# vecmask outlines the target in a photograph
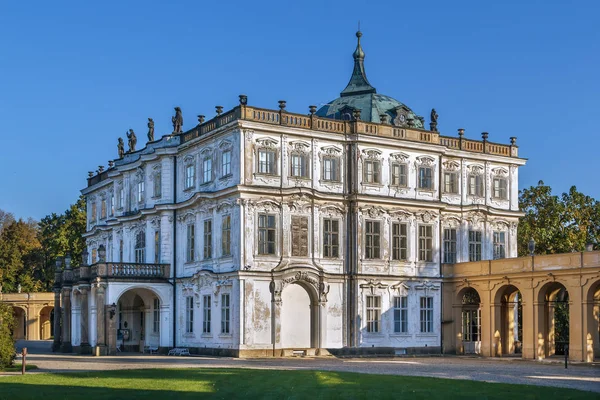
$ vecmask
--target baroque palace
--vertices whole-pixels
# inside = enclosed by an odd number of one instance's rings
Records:
[[[490,142],[485,132],[480,141],[466,139],[462,128],[455,137],[443,136],[437,130],[437,112],[431,111],[429,126],[405,104],[377,92],[366,77],[359,31],[352,75],[340,97],[319,108],[310,105],[308,115],[287,112],[285,101],[279,101],[278,111],[250,106],[246,95],[239,95],[239,105],[228,111],[217,105],[214,118],[198,117],[198,125],[183,131],[183,112],[176,106],[172,132],[154,140],[154,121],[149,119],[148,143],[136,151],[137,137],[130,129],[128,152],[119,138],[119,158],[89,175],[87,187],[82,191],[87,200],[87,249],[82,267],[72,269],[67,261],[57,269],[55,314],[62,315],[62,324],[54,324],[54,343],[65,351],[100,354],[188,347],[191,353],[239,356],[271,356],[313,354],[474,352],[491,355],[522,351],[528,355],[536,350],[520,338],[531,333],[513,328],[534,301],[494,274],[491,264],[517,257],[518,191],[518,168],[524,165],[513,136],[507,145]],[[502,289],[497,301],[490,300],[491,291]],[[485,285],[476,283],[484,274],[491,274]],[[497,322],[493,331],[487,328],[489,318]],[[489,279],[497,279],[502,283],[491,288]],[[458,274],[452,265],[467,265]],[[544,356],[557,350],[545,346]]]

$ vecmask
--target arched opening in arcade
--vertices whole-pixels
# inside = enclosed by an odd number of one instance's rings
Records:
[[[481,350],[481,301],[478,292],[473,288],[468,288],[462,292],[461,305],[462,303],[461,314],[462,328],[461,332],[463,352],[465,354],[480,354]]]
[[[500,315],[499,346],[498,353],[502,355],[522,355],[523,327],[523,307],[522,296],[518,288],[513,285],[507,285],[499,290],[498,294],[500,305]]]
[[[39,330],[40,328],[39,336],[40,340],[50,340],[53,336],[54,312],[54,307],[50,306],[46,306],[41,309],[39,315]]]
[[[318,303],[313,292],[303,284],[296,282],[286,286],[283,291],[281,296],[282,300],[281,317],[281,346],[285,349],[305,349],[318,347],[318,334],[317,330],[318,322]]]
[[[543,354],[546,358],[555,355],[563,357],[568,350],[569,342],[569,294],[565,286],[558,282],[547,283],[540,291],[538,300],[540,304],[543,304],[542,316],[542,325],[541,327],[543,340],[538,343],[538,357]]]
[[[152,290],[143,288],[136,288],[125,291],[119,298],[116,310],[117,315],[116,328],[116,342],[117,350],[121,352],[143,352],[145,346],[158,347],[160,342],[160,309],[161,303],[159,298]]]
[[[14,323],[13,330],[13,338],[16,340],[22,340],[27,339],[27,310],[21,307],[13,306]]]
[[[587,297],[584,301],[585,310],[586,331],[583,332],[585,337],[585,352],[584,359],[588,362],[597,361],[600,357],[600,280],[593,284],[588,291]]]

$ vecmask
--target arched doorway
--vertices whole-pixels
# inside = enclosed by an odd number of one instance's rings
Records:
[[[462,328],[462,335],[461,333],[463,350],[464,354],[480,354],[481,350],[481,310],[480,306],[481,302],[478,292],[474,288],[469,288],[462,292],[461,302],[462,306],[461,312]]]
[[[584,359],[589,362],[600,359],[600,281],[598,281],[592,285],[588,291],[587,297],[585,300],[586,306],[587,331],[584,332],[586,341],[585,346],[585,352]]]
[[[316,326],[317,311],[315,308],[315,303],[311,297],[309,291],[302,285],[298,283],[294,283],[286,286],[283,291],[281,297],[282,301],[281,316],[281,347],[287,349],[304,349],[317,347]]]
[[[507,285],[499,290],[497,294],[497,300],[500,304],[500,354],[505,355],[518,355],[522,354],[523,327],[523,309],[522,296],[518,288],[513,285]]]
[[[543,342],[545,345],[543,351],[546,357],[557,355],[564,355],[569,344],[569,294],[565,286],[558,282],[553,282],[545,285],[540,291],[538,299],[540,303],[543,303]]]
[[[54,308],[50,306],[46,306],[41,309],[39,315],[39,330],[40,328],[39,336],[40,340],[48,340],[52,338],[53,332],[53,322]]]
[[[23,340],[27,339],[27,313],[26,309],[17,306],[13,306],[14,323],[13,332],[13,338],[16,340]]]
[[[157,295],[153,291],[143,288],[136,288],[124,292],[119,298],[116,311],[117,315],[116,328],[116,346],[119,351],[124,352],[143,352],[144,346],[158,347],[160,342],[160,301]]]

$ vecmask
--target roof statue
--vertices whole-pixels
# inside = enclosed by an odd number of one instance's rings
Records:
[[[175,107],[175,116],[172,117],[173,129],[173,133],[181,133],[182,131],[183,121],[182,112],[180,108],[181,107]]]
[[[126,133],[128,140],[129,149],[128,152],[135,152],[135,148],[137,143],[137,138],[133,130],[134,129],[129,129],[129,132]]]
[[[120,159],[124,157],[125,150],[124,149],[124,143],[122,138],[120,137],[119,136],[117,145],[118,149],[118,155]]]
[[[353,120],[354,110],[360,109],[361,120],[368,122],[383,123],[383,121],[390,121],[397,126],[408,126],[409,121],[412,121],[412,126],[419,129],[424,129],[423,119],[418,116],[408,107],[399,101],[386,95],[378,94],[376,88],[371,85],[367,78],[364,62],[365,54],[361,44],[362,32],[356,32],[357,44],[355,51],[353,52],[354,66],[349,82],[338,98],[321,107],[317,112],[317,116],[336,119]],[[382,114],[387,116],[382,119]]]
[[[148,135],[148,141],[150,142],[154,141],[154,122],[152,118],[148,118],[148,125],[147,123],[148,128],[148,132],[147,137]]]
[[[437,125],[438,115],[434,107],[431,111],[430,118],[430,130],[436,132],[437,132]]]

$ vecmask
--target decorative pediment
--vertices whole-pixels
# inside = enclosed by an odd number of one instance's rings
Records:
[[[274,201],[267,199],[262,199],[264,200],[259,200],[254,202],[254,204],[253,204],[257,211],[273,212],[277,212],[281,210],[281,205],[278,203]]]
[[[193,155],[188,155],[184,157],[184,164],[186,165],[193,164],[195,161],[195,156]]]
[[[341,149],[335,146],[326,146],[321,148],[321,153],[322,155],[339,156],[341,155],[342,151]]]
[[[504,220],[492,220],[491,223],[492,227],[497,230],[508,230],[510,226],[510,224],[508,221]]]
[[[202,149],[200,152],[201,156],[204,157],[211,156],[213,151],[214,150],[210,147],[209,147]]]
[[[451,214],[442,214],[441,219],[443,225],[455,228],[460,226],[461,223],[461,219],[459,215]]]
[[[369,279],[368,281],[364,283],[359,285],[361,289],[366,290],[370,292],[370,294],[374,294],[378,290],[384,290],[388,288],[388,285],[383,283],[379,281],[375,281],[374,279]]]
[[[423,165],[426,166],[432,166],[435,164],[435,160],[433,157],[429,156],[421,156],[416,158],[417,164]]]
[[[258,145],[262,147],[275,148],[277,148],[278,144],[278,141],[275,140],[267,137],[268,138],[264,138],[256,139],[257,146]]]
[[[484,168],[482,165],[474,164],[473,165],[469,165],[467,168],[470,173],[475,174],[483,174],[484,170]]]
[[[474,211],[469,213],[466,219],[474,227],[480,228],[483,224],[484,223],[486,218],[484,214],[483,213],[478,211]]]
[[[192,211],[188,211],[181,213],[177,218],[179,222],[184,222],[189,223],[194,221],[195,219],[196,214]]]
[[[376,206],[367,206],[365,207],[361,207],[360,210],[362,214],[371,218],[377,218],[381,216],[385,213],[385,211],[382,207]]]
[[[292,151],[307,153],[310,149],[310,144],[306,142],[302,141],[294,141],[289,143],[289,149]]]
[[[363,149],[362,152],[362,157],[366,159],[380,159],[382,154],[382,152],[380,150],[371,148],[372,149]]]
[[[444,170],[452,172],[453,171],[457,171],[460,169],[460,165],[457,161],[453,160],[448,160],[443,163]]]
[[[233,207],[233,203],[230,201],[229,201],[225,200],[227,201],[222,201],[218,203],[216,207],[217,209],[217,211],[221,212],[229,210]]]
[[[155,217],[150,220],[150,222],[152,227],[156,229],[156,228],[160,228],[161,221],[160,217]]]
[[[407,162],[409,158],[409,155],[406,154],[401,152],[398,152],[390,154],[390,159],[401,162]]]
[[[160,172],[162,168],[162,165],[159,163],[157,163],[153,165],[152,170],[155,172]]]
[[[390,216],[401,221],[408,221],[413,215],[412,213],[407,210],[403,209],[396,209],[389,212]]]
[[[141,179],[143,179],[144,175],[144,169],[142,167],[138,167],[136,170],[135,175],[138,180]]]
[[[508,176],[508,170],[504,168],[498,167],[500,168],[496,168],[492,169],[492,173],[497,176],[504,177]]]
[[[422,211],[417,213],[418,217],[420,218],[422,222],[427,223],[429,223],[433,221],[437,218],[437,214],[434,213],[430,211]]]
[[[429,281],[421,281],[413,287],[417,290],[421,290],[425,291],[425,295],[426,295],[431,291],[435,291],[440,290],[440,285]]]
[[[218,147],[219,149],[224,150],[230,149],[232,146],[232,142],[229,140],[221,140],[223,141],[219,142]]]
[[[319,207],[320,213],[323,214],[332,215],[336,215],[340,216],[344,214],[345,213],[345,209],[344,208],[339,206],[339,205],[329,203]]]
[[[402,296],[407,296],[410,289],[410,286],[406,285],[406,283],[402,282],[398,282],[398,283],[391,286],[390,288],[392,292],[395,292]]]

